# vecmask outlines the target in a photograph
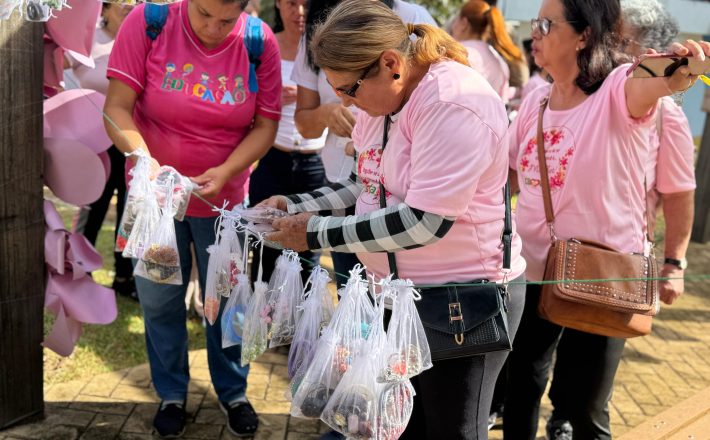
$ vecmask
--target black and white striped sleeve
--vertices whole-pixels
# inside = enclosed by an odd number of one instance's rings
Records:
[[[444,237],[454,224],[455,217],[447,217],[413,208],[404,203],[360,215],[343,217],[321,217],[315,216],[310,219],[307,228],[307,240],[310,249],[330,249],[341,252],[369,252],[398,251],[416,248],[433,243]]]
[[[362,193],[363,186],[354,169],[348,180],[327,185],[309,193],[296,194],[287,196],[288,200],[288,213],[309,212],[316,212],[322,216],[344,216],[347,209],[355,205],[358,197]]]

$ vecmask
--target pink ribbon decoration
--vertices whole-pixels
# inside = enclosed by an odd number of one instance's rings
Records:
[[[82,332],[82,324],[109,324],[114,321],[117,315],[116,297],[113,290],[99,285],[87,274],[101,267],[103,262],[101,256],[82,234],[71,233],[64,228],[61,218],[51,202],[44,201],[44,210],[47,226],[45,240],[45,260],[47,264],[47,279],[45,295],[45,306],[56,318],[53,327],[42,344],[62,356],[70,356]]]
[[[90,68],[94,68],[94,63],[91,57],[91,49],[97,22],[101,12],[102,3],[95,0],[72,0],[70,8],[64,8],[54,11],[55,17],[45,23],[44,74],[44,92],[49,96],[53,96],[62,88],[63,78],[64,55],[65,51],[69,51],[76,60]]]

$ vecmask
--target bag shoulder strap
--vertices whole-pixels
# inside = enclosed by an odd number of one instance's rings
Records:
[[[250,64],[248,83],[250,93],[254,93],[258,92],[258,80],[256,74],[256,70],[260,64],[260,57],[264,50],[264,42],[265,38],[262,25],[262,20],[254,16],[248,15],[244,35],[244,43],[247,50]]]
[[[552,205],[548,171],[545,155],[543,121],[544,112],[548,104],[549,97],[544,97],[540,103],[539,113],[537,127],[537,151],[539,166],[542,191],[546,220],[550,229],[551,239],[554,239],[554,213]]]
[[[501,240],[503,252],[503,262],[502,269],[509,270],[511,266],[512,228],[511,198],[510,193],[510,186],[507,180],[503,190],[505,209],[503,229],[501,235]],[[388,256],[388,261],[390,272],[395,279],[399,278],[398,272],[396,264],[395,253],[391,252],[387,252]],[[391,123],[391,118],[387,114],[384,121],[382,148],[383,153],[388,141],[388,134]],[[387,207],[386,202],[386,195],[384,186],[380,178],[380,182],[379,191],[380,189],[379,200],[380,208],[383,209]]]
[[[144,16],[146,24],[146,34],[151,41],[155,40],[161,32],[167,20],[169,10],[167,4],[146,3],[144,9]]]

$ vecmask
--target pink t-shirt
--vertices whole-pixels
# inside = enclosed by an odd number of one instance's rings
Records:
[[[416,283],[464,282],[482,278],[501,281],[502,250],[500,246],[504,214],[503,188],[506,182],[508,161],[505,139],[507,120],[504,105],[482,76],[468,67],[452,61],[443,61],[433,65],[414,91],[405,106],[393,119],[389,132],[389,140],[383,155],[382,148],[383,117],[373,118],[360,111],[353,133],[353,140],[358,153],[358,173],[366,186],[356,203],[356,213],[360,214],[379,209],[379,182],[381,178],[387,190],[387,206],[403,202],[413,208],[440,215],[457,217],[454,225],[442,239],[433,244],[410,250],[395,252],[400,277],[412,279]],[[358,257],[368,269],[380,278],[389,272],[386,253],[359,253]],[[521,239],[515,234],[513,238],[511,277],[516,277],[524,272],[525,262],[520,256]]]
[[[487,42],[479,40],[466,40],[459,42],[468,50],[468,57],[470,65],[485,78],[502,99],[507,102],[508,98],[509,80],[510,74],[508,65],[499,53],[490,45]]]
[[[628,112],[624,88],[628,64],[613,70],[599,89],[575,108],[566,110],[545,110],[543,122],[546,154],[557,238],[582,238],[597,241],[623,252],[643,252],[645,248],[645,230],[643,185],[645,172],[650,155],[649,138],[650,125],[654,122],[655,110],[642,119],[634,119]],[[550,245],[550,237],[545,218],[537,152],[537,126],[540,99],[549,95],[551,85],[536,88],[522,104],[519,114],[509,129],[511,167],[517,171],[520,193],[516,207],[516,217],[519,231],[523,241],[523,254],[528,264],[526,279],[538,281],[542,279],[546,258]]]
[[[550,83],[542,77],[539,72],[537,72],[531,76],[527,83],[522,88],[520,97],[521,101],[525,99],[532,91],[539,87]]]
[[[651,149],[651,156],[648,164],[647,173],[648,202],[650,207],[655,208],[660,203],[660,194],[669,194],[694,190],[696,186],[694,170],[694,161],[695,147],[688,121],[681,107],[677,105],[670,97],[664,97],[658,109],[656,122],[651,126],[650,145],[657,147]],[[655,214],[649,219],[655,224]]]
[[[191,177],[199,175],[208,169],[222,164],[250,131],[253,119],[257,115],[278,121],[280,117],[281,61],[277,42],[268,26],[263,25],[265,40],[261,63],[257,70],[259,92],[252,95],[248,89],[249,62],[243,36],[247,16],[243,13],[224,42],[214,49],[206,49],[192,31],[187,14],[188,1],[169,4],[169,14],[163,29],[154,42],[145,33],[144,5],[137,6],[127,17],[121,27],[109,60],[107,76],[121,81],[133,88],[139,96],[134,109],[134,119],[151,153],[161,165],[173,165],[181,174]],[[249,175],[248,169],[230,180],[212,202],[220,206],[225,199],[232,205],[243,201],[245,194],[244,187]],[[214,216],[211,208],[201,201],[192,199],[186,215],[201,217]]]

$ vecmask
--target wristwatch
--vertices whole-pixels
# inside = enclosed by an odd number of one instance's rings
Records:
[[[664,264],[672,265],[682,270],[686,269],[688,265],[687,259],[683,258],[681,259],[677,259],[667,258],[667,256],[664,260]]]

